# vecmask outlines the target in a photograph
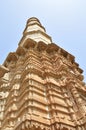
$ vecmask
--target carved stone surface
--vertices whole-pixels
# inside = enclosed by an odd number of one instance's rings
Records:
[[[16,51],[17,52],[10,53],[7,57],[3,65],[4,66],[0,66],[0,130],[42,130],[42,129],[49,130],[86,130],[86,87],[82,80],[83,78],[82,73],[82,69],[80,69],[78,65],[75,61],[73,56],[52,42],[50,36],[47,35],[44,28],[41,24],[37,18],[30,18],[27,23],[23,36]],[[39,32],[38,36],[37,30]]]

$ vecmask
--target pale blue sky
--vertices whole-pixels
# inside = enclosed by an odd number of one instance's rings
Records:
[[[25,27],[27,19],[33,16],[37,17],[45,28],[46,28],[46,32],[51,36],[54,43],[55,43],[69,52],[75,56],[75,60],[79,63],[80,66],[84,71],[83,75],[84,73],[85,80],[86,82],[86,58],[85,60],[86,54],[85,55],[86,49],[86,0],[2,0],[0,3],[0,63],[1,65],[4,61],[8,53],[16,50],[19,42],[22,36],[22,33]]]

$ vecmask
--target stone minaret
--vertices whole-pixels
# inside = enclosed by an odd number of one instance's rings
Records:
[[[86,130],[86,87],[83,81],[82,70],[79,66],[75,61],[74,56],[69,53],[57,45],[53,43],[51,37],[47,34],[45,29],[37,18],[33,17],[27,21],[26,27],[23,33],[23,36],[19,43],[17,50],[14,52],[9,53],[3,65],[0,66],[0,130]]]

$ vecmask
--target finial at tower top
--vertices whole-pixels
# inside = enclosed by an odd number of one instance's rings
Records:
[[[37,42],[41,41],[45,43],[46,44],[51,44],[52,40],[51,37],[47,34],[45,29],[40,22],[36,17],[32,17],[28,19],[27,22],[26,27],[23,33],[23,42],[19,44],[23,45],[26,39],[27,40],[29,38]]]
[[[31,26],[32,25],[36,24],[40,26],[42,28],[44,28],[42,29],[46,32],[45,28],[43,27],[38,18],[34,17],[32,17],[27,20],[27,25]]]
[[[30,24],[28,25],[36,23],[40,25],[41,25],[40,21],[35,17],[32,17],[27,20],[27,24]]]

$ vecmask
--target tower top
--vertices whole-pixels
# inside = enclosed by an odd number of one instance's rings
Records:
[[[39,19],[36,18],[36,17],[32,17],[27,20],[27,23],[26,28],[28,25],[29,29],[30,29],[32,26],[33,30],[38,30],[38,29],[44,32],[46,32],[45,28],[43,27],[39,20]],[[35,27],[36,28],[33,27],[34,25]],[[38,25],[39,28],[37,28]],[[30,31],[31,30],[29,30],[29,31]]]
[[[22,47],[27,39],[31,39],[37,42],[40,42],[41,41],[45,43],[46,44],[51,44],[52,42],[52,41],[51,37],[47,34],[45,29],[40,22],[36,17],[32,17],[28,19],[26,25],[26,27],[23,33],[23,37],[20,42],[20,44]]]
[[[27,22],[28,25],[37,24],[40,26],[42,26],[39,20],[35,17],[32,17],[28,19]]]

